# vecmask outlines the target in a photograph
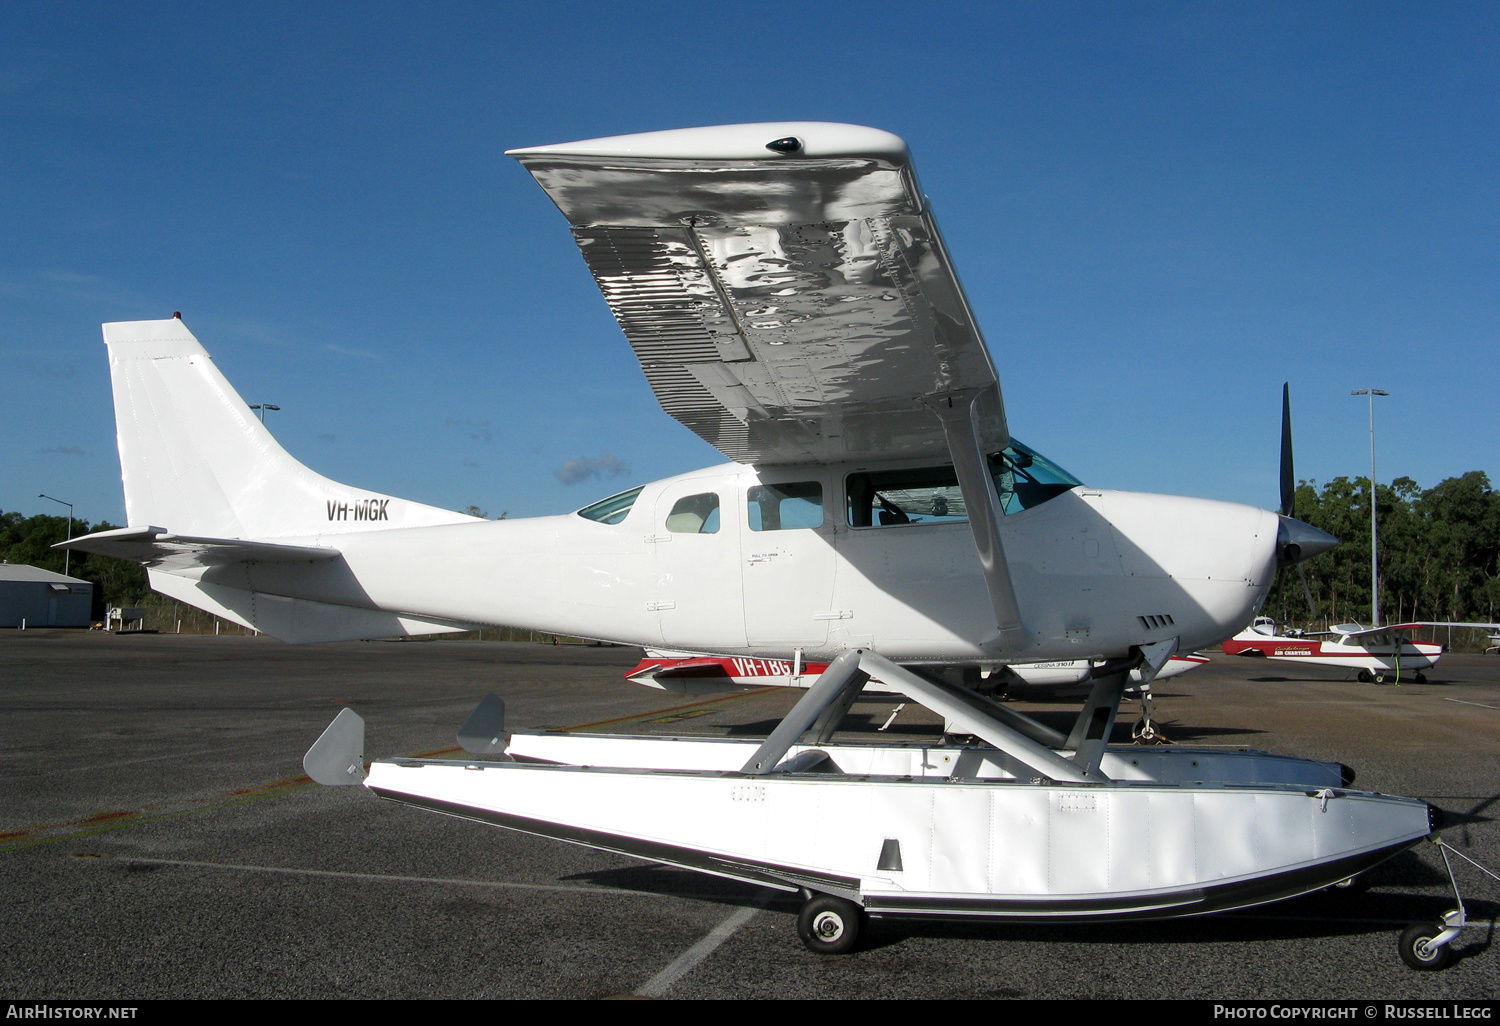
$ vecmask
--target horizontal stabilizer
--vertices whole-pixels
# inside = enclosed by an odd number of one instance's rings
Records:
[[[150,567],[175,570],[225,565],[246,562],[282,562],[331,560],[341,555],[340,550],[331,547],[295,545],[237,539],[211,538],[173,534],[160,526],[130,527],[85,535],[53,546],[101,554],[140,562]]]

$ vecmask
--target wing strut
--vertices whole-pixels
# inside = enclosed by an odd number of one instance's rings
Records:
[[[976,402],[987,388],[972,388],[928,396],[923,401],[940,419],[968,513],[968,518],[996,620],[996,634],[992,639],[1003,653],[1012,653],[1030,647],[1035,639],[1024,623],[1018,605],[999,529],[1001,512],[998,496],[980,440]]]

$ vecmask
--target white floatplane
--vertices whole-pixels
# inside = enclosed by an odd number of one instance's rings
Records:
[[[994,363],[975,323],[901,139],[871,128],[806,122],[717,127],[593,140],[512,152],[560,208],[663,408],[734,462],[625,491],[569,515],[491,522],[335,483],[298,463],[266,431],[179,318],[106,324],[129,527],[65,544],[145,562],[153,589],[290,642],[447,632],[491,624],[704,654],[816,660],[828,666],[764,742],[506,733],[499,700],[483,702],[461,733],[472,761],[382,760],[363,771],[363,725],[346,710],[306,756],[310,775],[325,783],[360,783],[395,801],[805,894],[800,933],[815,951],[848,950],[866,912],[1061,919],[1188,915],[1255,904],[1335,884],[1413,845],[1434,831],[1436,811],[1418,800],[1355,791],[1341,766],[1249,752],[1106,747],[1132,670],[1149,683],[1175,654],[1219,644],[1258,613],[1277,570],[1332,547],[1337,540],[1288,516],[1232,503],[1089,488],[1009,434]],[[1067,735],[923,670],[1078,660],[1091,664],[1089,696]],[[910,747],[834,743],[838,722],[871,676],[939,713],[979,743]]]

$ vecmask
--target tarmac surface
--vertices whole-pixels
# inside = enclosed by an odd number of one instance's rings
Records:
[[[705,700],[652,690],[622,680],[638,649],[450,641],[289,646],[264,638],[3,631],[0,645],[0,999],[305,998],[908,998],[1493,999],[1500,991],[1500,952],[1491,950],[1500,884],[1462,863],[1458,873],[1473,927],[1456,942],[1456,964],[1441,973],[1414,973],[1399,961],[1395,938],[1409,921],[1434,919],[1453,905],[1439,851],[1426,843],[1367,873],[1370,889],[1324,892],[1235,914],[1148,923],[1050,926],[874,920],[856,953],[832,958],[808,953],[795,936],[796,901],[747,886],[383,802],[361,788],[320,788],[302,777],[301,755],[344,704],[367,718],[366,756],[459,756],[453,734],[487,690],[504,698],[509,725],[646,733],[765,734],[799,694],[776,689]],[[1500,657],[1447,655],[1426,685],[1362,686],[1338,671],[1214,655],[1210,665],[1158,684],[1158,720],[1176,743],[1245,746],[1353,765],[1359,788],[1422,797],[1449,813],[1448,843],[1500,870]],[[941,724],[909,705],[888,733],[905,741],[933,735]],[[877,728],[894,707],[884,700],[856,704],[846,730]],[[1017,703],[1016,707],[1062,726],[1079,700]],[[1135,709],[1125,704],[1115,740],[1127,740]]]

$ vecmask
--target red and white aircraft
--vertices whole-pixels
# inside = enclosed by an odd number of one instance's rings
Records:
[[[757,687],[811,687],[828,667],[823,663],[803,663],[799,650],[791,660],[670,653],[647,649],[642,660],[626,674],[626,678],[649,687],[687,695],[719,694]],[[1076,688],[1087,685],[1102,667],[1091,660],[1067,660],[1003,665],[988,668],[955,668],[962,683],[999,695],[1017,687],[1041,689]],[[1141,701],[1141,716],[1132,727],[1132,739],[1142,743],[1168,743],[1153,721],[1152,681],[1175,676],[1209,662],[1205,656],[1196,653],[1171,656],[1150,680],[1144,666],[1130,670],[1124,694]],[[899,696],[905,694],[900,687],[891,687],[872,675],[863,692]]]
[[[639,663],[625,674],[627,679],[654,688],[684,694],[702,694],[770,686],[810,687],[827,668],[827,663],[780,659],[704,655],[647,650]],[[994,672],[1007,677],[1009,686],[1062,687],[1087,683],[1095,665],[1086,659],[1037,663],[1022,663],[996,668]],[[1172,655],[1153,679],[1158,680],[1175,676],[1209,662],[1209,658],[1196,654]],[[868,693],[898,693],[873,677],[864,687]],[[1130,672],[1133,685],[1142,683],[1139,668]]]
[[[1480,623],[1414,622],[1366,628],[1353,623],[1334,625],[1328,632],[1307,632],[1291,630],[1279,635],[1274,619],[1259,615],[1250,626],[1222,645],[1225,654],[1267,658],[1276,660],[1357,670],[1359,680],[1366,683],[1402,682],[1403,677],[1426,684],[1424,671],[1436,665],[1443,651],[1442,645],[1415,642],[1410,639],[1411,632],[1422,627],[1457,627],[1495,630],[1497,625]]]

